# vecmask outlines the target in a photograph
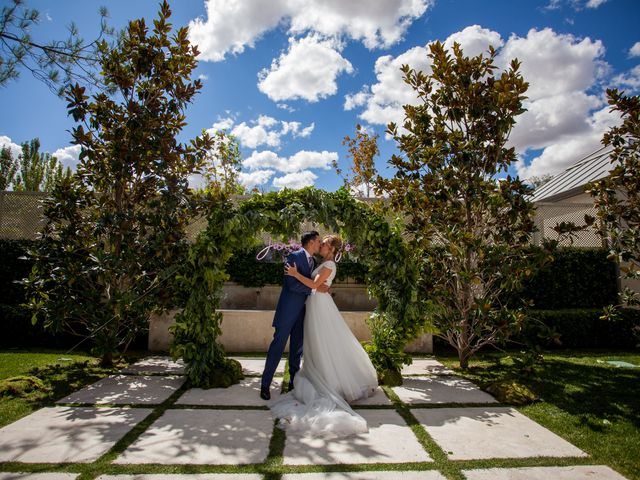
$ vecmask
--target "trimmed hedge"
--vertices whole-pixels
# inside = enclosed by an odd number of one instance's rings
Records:
[[[608,252],[604,249],[581,249],[565,247],[558,249],[553,255],[554,261],[542,270],[535,273],[524,285],[519,297],[532,300],[534,309],[543,310],[570,309],[580,308],[585,309],[597,309],[617,303],[617,276],[615,263],[607,258]]]
[[[634,309],[622,309],[618,320],[601,320],[600,316],[604,313],[601,309],[567,309],[565,310],[533,310],[529,312],[531,317],[542,322],[560,335],[560,348],[612,348],[629,349],[636,348],[640,342],[640,310]],[[525,333],[531,337],[535,336],[535,322],[531,326],[531,330]],[[550,342],[546,347],[552,347],[556,345]],[[634,336],[634,328],[638,332]]]

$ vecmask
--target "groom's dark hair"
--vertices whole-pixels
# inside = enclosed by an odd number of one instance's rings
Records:
[[[308,231],[302,234],[301,241],[301,243],[303,247],[307,245],[310,241],[314,240],[315,238],[319,236],[319,234],[317,231],[313,230],[314,231]]]

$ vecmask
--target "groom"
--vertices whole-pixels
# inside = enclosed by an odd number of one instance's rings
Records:
[[[283,353],[288,338],[290,338],[289,353],[289,371],[290,375],[289,390],[293,389],[293,380],[296,373],[300,368],[300,364],[303,348],[303,331],[306,297],[315,292],[291,276],[284,275],[284,283],[276,309],[272,326],[275,327],[274,337],[269,347],[261,383],[260,397],[265,400],[270,400],[270,387],[275,371]],[[310,279],[315,266],[313,255],[318,253],[321,243],[318,231],[310,231],[303,234],[301,239],[302,249],[292,253],[287,258],[287,263],[291,265],[295,263],[299,272]],[[317,290],[325,293],[329,289],[326,285],[321,285]]]

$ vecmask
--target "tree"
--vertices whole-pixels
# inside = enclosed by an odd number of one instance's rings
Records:
[[[487,56],[465,57],[459,45],[455,44],[451,55],[439,41],[430,45],[432,73],[428,75],[404,65],[402,69],[404,80],[417,93],[418,105],[404,105],[405,119],[401,130],[391,122],[387,131],[396,141],[403,155],[393,155],[389,162],[396,172],[392,179],[377,178],[378,187],[389,193],[391,206],[406,218],[406,230],[415,248],[423,250],[422,295],[432,302],[431,316],[440,336],[457,349],[461,368],[467,368],[470,357],[485,345],[492,345],[506,338],[522,324],[526,315],[520,308],[507,308],[501,299],[518,287],[522,279],[531,269],[531,256],[526,249],[533,227],[533,205],[526,199],[532,190],[517,178],[504,174],[516,159],[515,151],[506,144],[517,115],[525,111],[522,105],[528,85],[519,72],[519,61],[512,60],[510,67],[496,77],[495,50],[490,47]]]
[[[73,81],[79,81],[88,84],[97,85],[100,81],[93,68],[97,63],[97,54],[96,47],[105,35],[111,35],[114,31],[108,27],[106,21],[108,13],[104,7],[100,9],[100,33],[97,39],[88,44],[83,40],[74,24],[69,25],[69,37],[64,40],[55,40],[45,44],[34,41],[31,35],[31,28],[40,22],[40,15],[37,10],[26,7],[24,0],[12,0],[12,4],[3,7],[0,13],[0,86],[4,86],[10,81],[19,78],[21,68],[27,69],[38,79],[42,81],[52,90],[56,91],[58,95],[62,96],[66,86]]]
[[[612,106],[612,110],[620,113],[623,121],[621,125],[612,128],[604,134],[602,141],[603,145],[612,149],[609,158],[613,166],[609,176],[592,184],[588,190],[594,198],[597,216],[601,224],[609,246],[610,256],[619,266],[622,276],[630,280],[640,278],[640,100],[640,96],[629,96],[615,89],[608,89],[607,93],[608,103]],[[615,312],[621,305],[634,306],[640,305],[640,294],[628,287],[621,292],[619,306],[608,308],[605,317],[615,316]]]
[[[172,12],[165,0],[150,31],[143,19],[131,21],[117,46],[111,48],[104,42],[99,43],[99,59],[106,90],[89,97],[78,83],[67,91],[68,111],[79,124],[72,131],[74,143],[81,146],[77,174],[57,185],[45,207],[46,222],[38,248],[34,251],[35,265],[28,284],[31,289],[34,318],[43,318],[47,327],[55,329],[65,328],[87,336],[93,340],[104,364],[112,364],[113,354],[120,347],[125,349],[136,334],[147,330],[150,311],[175,303],[173,284],[177,270],[187,254],[188,247],[185,230],[194,212],[194,196],[188,185],[188,176],[198,173],[214,143],[206,132],[187,144],[177,143],[176,137],[185,125],[185,110],[202,85],[199,80],[191,82],[190,77],[196,66],[197,48],[189,43],[186,27],[174,32],[168,20]]]
[[[11,151],[8,147],[3,147],[0,151],[0,190],[6,190],[13,184],[18,168],[18,164]]]
[[[360,197],[370,198],[373,191],[374,180],[377,175],[377,171],[374,158],[380,154],[377,142],[379,135],[370,136],[362,127],[360,124],[356,124],[356,137],[345,136],[341,144],[348,146],[349,157],[351,157],[352,163],[350,169],[353,176],[345,175],[343,178],[345,188],[355,192]],[[342,177],[342,171],[339,167],[337,161],[333,160],[333,166],[338,174]]]
[[[36,138],[22,144],[22,153],[18,159],[18,172],[15,177],[14,188],[17,191],[52,191],[55,185],[64,177],[68,177],[72,174],[69,168],[63,171],[63,168],[56,157],[48,153],[39,153],[40,141]]]
[[[207,188],[220,190],[228,194],[240,194],[244,193],[244,189],[239,182],[239,175],[242,159],[238,142],[235,137],[223,131],[219,131],[215,133],[213,140],[214,146],[208,156],[208,163],[204,170],[204,175],[207,181]]]
[[[533,176],[527,179],[527,183],[529,183],[535,189],[537,189],[544,185],[550,181],[554,178],[554,176],[550,174],[543,174],[539,176]]]

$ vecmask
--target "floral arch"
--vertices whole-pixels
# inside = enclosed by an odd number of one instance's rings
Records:
[[[186,374],[193,385],[205,388],[231,385],[241,377],[240,364],[227,358],[217,339],[221,332],[222,314],[219,310],[223,285],[228,278],[225,267],[234,250],[244,245],[250,238],[262,232],[285,236],[295,235],[304,221],[320,224],[339,233],[358,245],[359,261],[367,266],[366,280],[370,294],[378,301],[378,307],[369,321],[373,339],[366,347],[381,381],[388,384],[397,384],[402,381],[398,371],[404,363],[410,362],[410,357],[404,353],[404,346],[425,328],[424,307],[417,294],[419,267],[401,236],[399,227],[388,222],[384,215],[373,207],[354,198],[344,189],[332,193],[309,187],[304,189],[258,194],[236,203],[222,193],[211,193],[208,199],[207,227],[198,237],[191,249],[179,281],[190,294],[172,329],[174,340],[171,350],[173,357],[183,357],[186,365]]]

